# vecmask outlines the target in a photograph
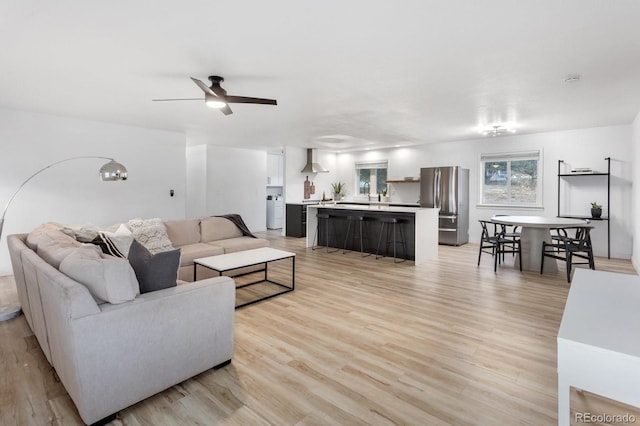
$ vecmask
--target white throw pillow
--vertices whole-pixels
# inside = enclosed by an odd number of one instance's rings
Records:
[[[126,223],[133,233],[134,238],[153,254],[166,251],[175,250],[168,236],[166,228],[160,218],[144,219],[135,218]]]
[[[128,253],[131,245],[134,239],[134,235],[125,224],[121,224],[115,232],[101,231],[100,234],[102,234],[109,238],[110,241],[114,244],[118,251],[122,254],[124,258],[128,257]]]
[[[60,265],[60,271],[87,287],[97,303],[108,302],[112,304],[117,304],[133,300],[139,293],[139,285],[134,272],[128,260],[110,256],[90,255],[78,251],[67,256]]]

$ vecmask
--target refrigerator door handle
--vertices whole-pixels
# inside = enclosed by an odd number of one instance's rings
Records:
[[[436,208],[437,208],[437,170],[434,170],[433,177],[432,185],[433,187],[433,207]]]
[[[435,170],[434,189],[434,207],[439,209],[441,207],[440,204],[440,196],[441,186],[440,184],[441,172],[439,168]]]

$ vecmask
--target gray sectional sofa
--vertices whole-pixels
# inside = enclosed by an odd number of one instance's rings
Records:
[[[123,409],[206,370],[225,365],[232,360],[233,348],[235,300],[235,282],[227,276],[193,281],[193,259],[268,245],[268,241],[245,236],[227,218],[211,218],[165,222],[166,229],[173,245],[182,249],[179,269],[180,285],[139,295],[136,279],[127,260],[105,255],[96,246],[80,243],[55,226],[45,227],[31,234],[11,235],[7,237],[18,294],[25,316],[44,353],[74,402],[83,421],[88,424],[99,422]]]

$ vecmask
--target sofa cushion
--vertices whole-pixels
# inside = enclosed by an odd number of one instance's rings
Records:
[[[177,220],[164,222],[168,236],[174,247],[181,247],[190,244],[200,243],[200,219],[192,219],[190,220]],[[184,250],[183,255],[184,257]]]
[[[95,252],[78,250],[66,257],[60,264],[60,271],[84,285],[98,303],[108,302],[113,304],[117,304],[132,300],[140,293],[139,285],[134,272],[128,260],[111,256],[101,255]]]
[[[177,285],[178,271],[180,263],[180,249],[165,251],[153,254],[135,239],[130,248],[128,258],[137,278],[141,294],[175,286]]]
[[[151,252],[153,254],[165,251],[174,250],[172,243],[168,237],[166,228],[160,218],[144,219],[137,218],[128,221],[127,225],[131,230],[135,239]]]
[[[219,240],[207,244],[218,247],[219,247],[224,249],[224,253],[230,253],[269,246],[269,241],[265,239],[259,238],[254,238],[246,236],[241,237]]]
[[[180,266],[186,266],[193,265],[194,259],[211,256],[217,255],[224,254],[224,250],[223,248],[204,243],[198,243],[196,244],[192,244],[186,245],[181,247],[181,259]]]
[[[201,220],[201,241],[207,243],[220,240],[241,237],[243,235],[239,228],[228,219],[219,217],[206,217]]]
[[[50,223],[42,224],[37,227],[28,234],[26,240],[26,245],[32,250],[36,251],[37,245],[39,239],[45,232],[53,230],[60,230],[61,225],[57,224],[53,222],[48,222]]]
[[[61,263],[67,256],[76,251],[79,250],[100,254],[101,250],[95,246],[82,244],[71,237],[58,230],[51,230],[43,233],[39,238],[36,251],[39,256],[48,263],[57,269],[59,269]]]

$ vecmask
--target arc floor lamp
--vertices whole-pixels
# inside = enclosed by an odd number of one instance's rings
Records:
[[[99,156],[78,156],[57,161],[50,164],[37,171],[27,178],[17,189],[13,194],[6,205],[0,219],[0,239],[2,236],[2,232],[6,213],[9,207],[16,196],[27,183],[35,177],[46,170],[61,163],[81,159],[105,159],[109,161],[100,168],[99,176],[102,181],[122,181],[128,179],[128,173],[126,167],[116,161],[112,158]],[[18,316],[21,312],[20,306],[12,305],[0,305],[0,321],[4,321]]]

